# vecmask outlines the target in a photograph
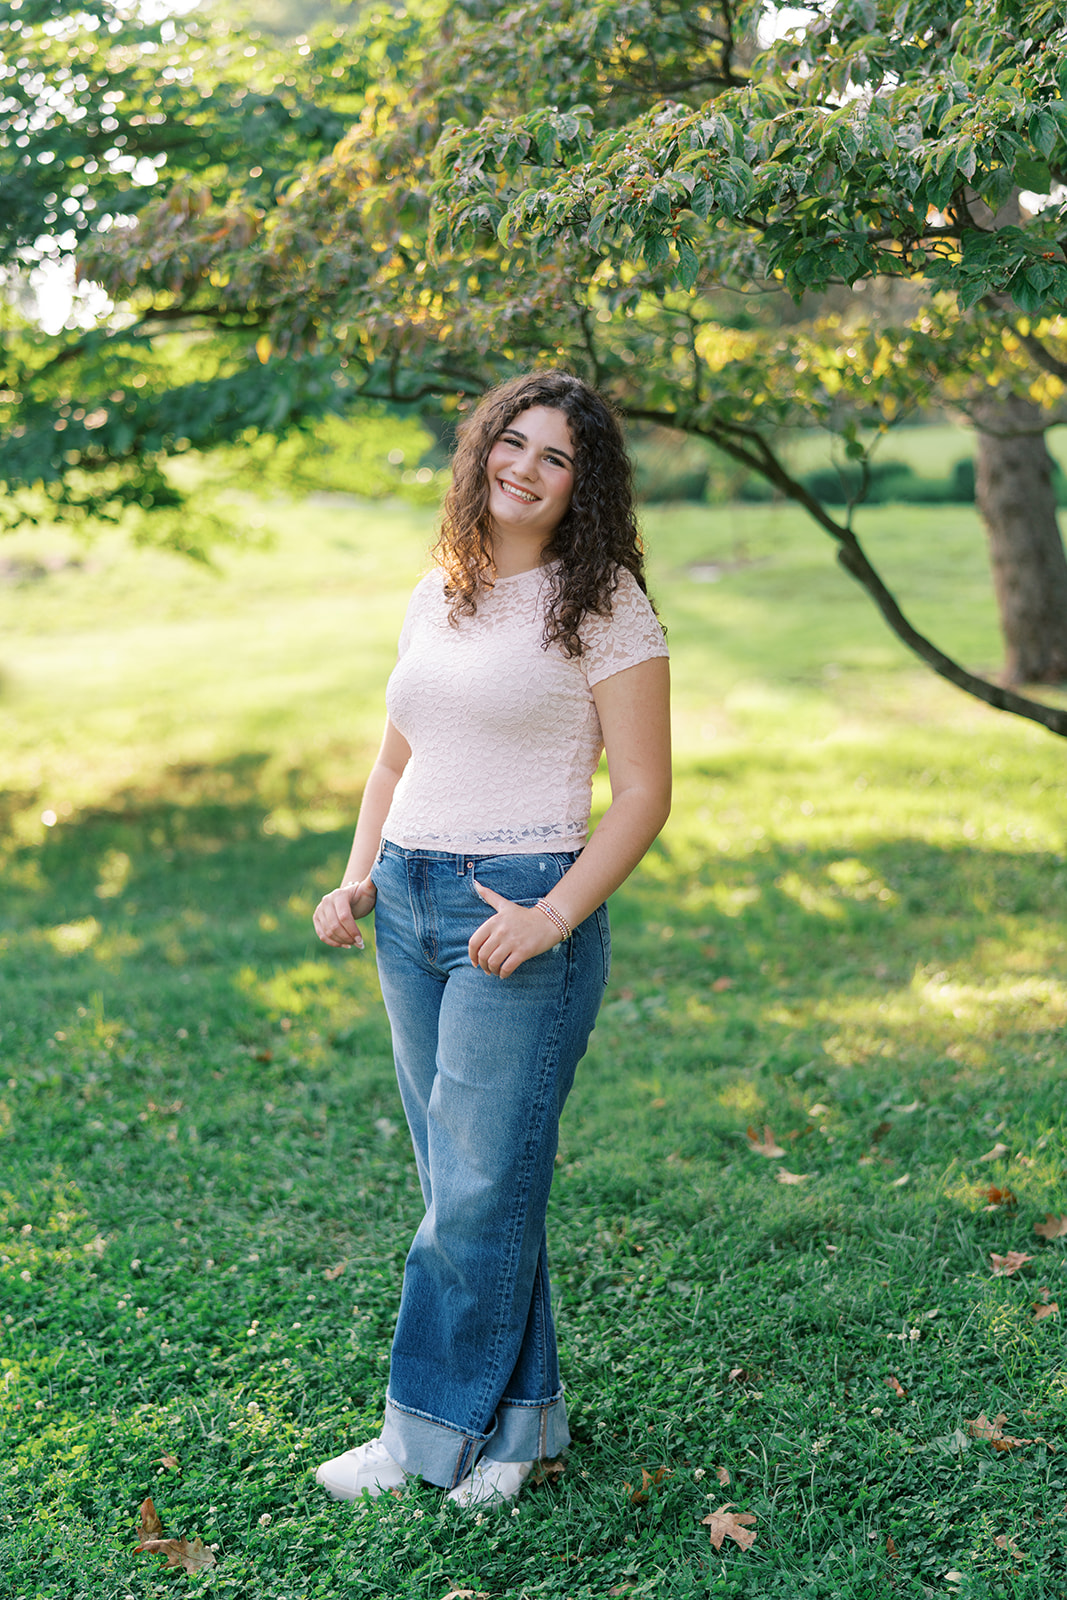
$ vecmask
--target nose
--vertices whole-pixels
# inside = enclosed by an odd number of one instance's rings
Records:
[[[511,470],[518,476],[533,479],[536,475],[537,456],[531,448],[526,448],[516,457]]]

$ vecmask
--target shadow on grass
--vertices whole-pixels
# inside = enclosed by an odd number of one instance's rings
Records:
[[[833,1206],[845,1216],[856,1184],[943,1167],[945,1139],[958,1136],[958,1156],[976,1158],[996,1142],[989,1131],[1008,1118],[1016,1137],[1041,1135],[1056,1117],[1067,997],[1055,920],[1065,874],[1056,857],[890,839],[854,852],[763,839],[750,854],[723,858],[661,843],[613,903],[616,970],[564,1124],[562,1169],[579,1197],[578,1168],[622,1209],[655,1194],[689,1192],[686,1214],[699,1215],[717,1172],[754,1159],[744,1146],[744,1128],[770,1122],[803,1173],[850,1173]],[[169,769],[154,790],[124,790],[90,813],[57,822],[39,846],[11,849],[4,921],[4,1047],[14,1084],[47,1090],[49,1151],[104,1154],[110,1128],[127,1144],[163,1140],[152,1183],[187,1181],[185,1129],[239,1185],[253,1139],[260,1178],[250,1189],[264,1205],[278,1181],[293,1195],[295,1150],[315,1173],[301,1204],[335,1211],[328,1164],[385,1137],[395,1181],[412,1186],[373,959],[324,949],[310,929],[313,904],[338,879],[350,830],[301,831],[298,820],[327,799],[315,770],[278,773],[255,751],[226,763]],[[800,1188],[773,1196],[786,1235],[799,1241],[827,1226]],[[282,1126],[266,1107],[284,1092],[301,1106]],[[102,1120],[85,1114],[103,1095],[124,1107]],[[181,1100],[182,1115],[159,1110]]]
[[[658,843],[640,872],[613,898],[615,973],[595,1038],[593,1061],[622,1052],[651,1091],[665,1071],[693,1086],[714,1079],[725,1115],[752,1120],[768,1110],[760,1082],[787,1079],[810,1099],[830,1084],[842,1109],[876,1100],[887,1073],[932,1104],[983,1096],[1008,1074],[1038,1118],[1051,1110],[1038,1090],[1067,1020],[1059,914],[1067,872],[1052,854],[935,845],[906,837],[838,850],[764,839],[747,855],[725,857]],[[7,1033],[31,1070],[55,1056],[56,1033],[76,1031],[79,1008],[101,1025],[154,1034],[161,1067],[194,1040],[226,1035],[267,1057],[281,1027],[313,1065],[325,1043],[383,1060],[389,1043],[370,959],[325,950],[313,936],[309,916],[319,896],[335,883],[349,847],[349,827],[307,831],[299,821],[327,800],[318,772],[268,770],[268,755],[251,751],[223,764],[169,768],[154,790],[125,790],[92,811],[56,822],[38,846],[8,845],[3,921]],[[10,837],[30,797],[7,794],[0,809]]]

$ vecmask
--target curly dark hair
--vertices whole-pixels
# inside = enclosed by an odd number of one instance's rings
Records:
[[[492,446],[519,414],[535,406],[559,409],[567,419],[575,449],[574,484],[570,506],[545,550],[545,561],[558,561],[546,609],[543,645],[558,643],[570,658],[583,653],[579,630],[587,613],[609,616],[621,569],[629,571],[646,594],[642,547],[633,507],[632,470],[618,419],[605,399],[578,377],[558,369],[544,369],[511,379],[488,392],[459,430],[459,440],[434,555],[446,573],[451,623],[476,612],[479,593],[493,587],[494,576],[487,462]]]

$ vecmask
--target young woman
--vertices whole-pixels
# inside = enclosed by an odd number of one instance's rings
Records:
[[[490,392],[462,428],[433,571],[413,591],[389,685],[385,737],[366,787],[343,885],[322,898],[313,919],[327,945],[363,947],[358,921],[374,908],[378,966],[426,1211],[407,1258],[381,1436],[322,1464],[315,1477],[337,1498],[397,1488],[411,1473],[443,1486],[461,1506],[515,1497],[537,1458],[556,1456],[569,1442],[550,1301],[544,1225],[562,1108],[596,1017],[611,957],[605,900],[636,866],[668,816],[670,792],[667,649],[646,593],[624,444],[614,414],[598,394],[572,375],[550,369],[520,377]],[[605,749],[613,798],[588,839],[592,775]]]

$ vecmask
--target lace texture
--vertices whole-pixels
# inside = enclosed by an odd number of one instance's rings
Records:
[[[415,588],[401,633],[399,659],[387,687],[387,706],[393,723],[409,743],[413,754],[398,784],[384,829],[384,836],[401,847],[487,854],[525,854],[553,848],[578,849],[587,839],[593,777],[604,745],[591,689],[602,680],[641,661],[668,654],[662,631],[649,603],[630,573],[621,572],[610,617],[588,617],[582,627],[583,654],[568,659],[558,645],[543,647],[545,572],[535,569],[498,582],[479,602],[476,614],[450,626],[442,572],[434,570]]]

